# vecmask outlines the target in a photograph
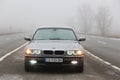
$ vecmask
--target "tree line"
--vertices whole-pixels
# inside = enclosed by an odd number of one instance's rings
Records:
[[[79,11],[78,14],[77,26],[80,26],[77,28],[83,32],[81,33],[88,34],[93,34],[98,35],[105,36],[109,35],[111,26],[112,26],[112,19],[113,19],[110,13],[110,12],[109,8],[102,6],[98,8],[95,9],[97,10],[93,10],[90,6],[86,5],[82,6],[77,10]],[[72,25],[72,26],[76,24],[74,20],[75,19],[71,20],[73,19],[69,20],[70,25]]]

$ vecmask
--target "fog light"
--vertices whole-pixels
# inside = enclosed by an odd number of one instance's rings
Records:
[[[36,64],[38,62],[35,60],[30,60],[31,65],[32,64]]]
[[[77,61],[71,61],[71,64],[77,64],[79,62]]]

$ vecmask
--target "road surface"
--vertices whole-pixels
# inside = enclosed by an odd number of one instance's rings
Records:
[[[91,52],[93,54],[99,57],[108,62],[109,62],[114,65],[120,68],[120,39],[110,38],[101,37],[93,36],[85,35],[87,36],[85,36],[87,40],[85,41],[87,42],[83,42],[82,45],[84,45],[84,48]]]
[[[39,68],[35,70],[32,72],[25,72],[24,67],[24,48],[22,48],[19,50],[14,52],[10,55],[5,58],[4,60],[0,61],[0,80],[120,80],[120,76],[119,72],[116,72],[110,68],[106,65],[101,63],[102,62],[97,61],[92,57],[88,54],[86,52],[85,57],[85,69],[83,73],[75,72],[75,71],[68,68]],[[2,51],[0,53],[0,57],[1,57],[22,45],[22,44],[26,43],[23,39],[23,34],[13,34],[15,35],[0,36],[0,49],[2,49]],[[3,38],[4,36],[4,40]]]

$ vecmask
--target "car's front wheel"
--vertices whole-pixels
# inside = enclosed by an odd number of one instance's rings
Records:
[[[77,66],[77,69],[75,69],[79,72],[83,72],[84,70],[84,63],[80,64],[82,65]]]
[[[25,70],[26,72],[30,72],[31,70],[31,68],[29,64],[27,63],[25,63]]]

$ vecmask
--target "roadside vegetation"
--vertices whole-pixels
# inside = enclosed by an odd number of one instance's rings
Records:
[[[83,34],[96,35],[96,36],[111,37],[120,38],[120,35],[118,34],[113,34],[112,31],[112,27],[114,27],[113,23],[114,21],[114,19],[111,13],[111,12],[108,7],[104,6],[101,6],[95,9],[97,10],[94,10],[91,6],[87,5],[84,5],[82,6],[78,9],[78,17],[76,18],[69,18],[69,22],[68,22],[70,26],[75,26],[77,27],[77,31]]]

